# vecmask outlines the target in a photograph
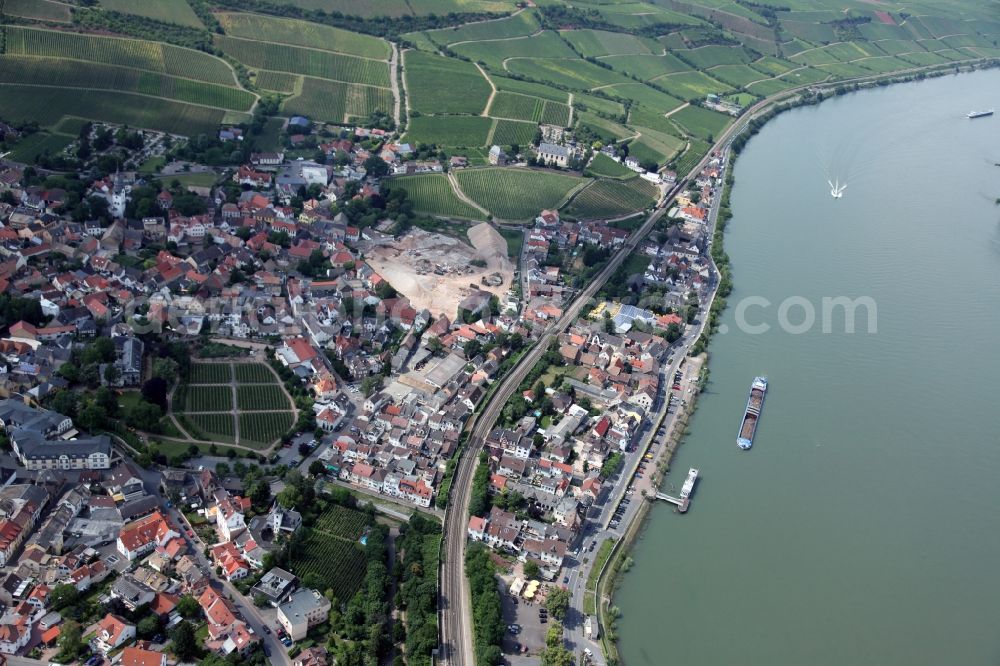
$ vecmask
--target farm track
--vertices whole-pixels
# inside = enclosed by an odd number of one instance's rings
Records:
[[[543,33],[545,31],[540,29],[528,35],[500,38],[495,38],[472,40],[464,40],[447,44],[447,48],[470,43],[494,42],[505,41],[511,41],[523,39],[529,39],[537,36]]]
[[[447,175],[448,181],[455,195],[461,200],[481,212],[488,217],[492,214],[489,211],[478,204],[466,195],[461,189],[460,185],[455,177],[453,172],[449,171]]]
[[[400,82],[401,75],[400,70],[400,52],[397,45],[393,42],[389,44],[391,48],[390,71],[390,77],[391,89],[394,101],[394,108],[393,113],[394,121],[397,127],[400,125],[401,115],[401,105]]]
[[[683,105],[664,114],[664,118],[668,118],[674,114],[690,106],[690,103],[686,102]]]
[[[480,73],[487,81],[491,88],[491,93],[487,101],[483,110],[480,115],[485,116],[489,115],[489,111],[492,105],[497,92],[496,86],[478,62],[473,64]]]

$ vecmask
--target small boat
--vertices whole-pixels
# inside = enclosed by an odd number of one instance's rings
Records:
[[[993,109],[977,111],[971,111],[967,114],[967,118],[972,119],[991,116],[995,113]]]

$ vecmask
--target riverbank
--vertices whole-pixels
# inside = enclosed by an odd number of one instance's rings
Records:
[[[996,60],[991,60],[960,68],[951,67],[883,77],[866,82],[834,86],[811,86],[811,90],[823,90],[822,95],[775,100],[772,105],[759,108],[759,116],[748,120],[742,126],[738,123],[739,130],[726,140],[732,144],[733,154],[727,161],[726,187],[719,205],[728,209],[728,196],[733,184],[732,171],[739,153],[749,137],[754,135],[770,120],[787,110],[801,106],[815,104],[830,97],[867,88],[881,87],[890,83],[908,82],[959,71],[965,72],[997,65]],[[650,507],[644,505],[615,546],[612,555],[602,569],[597,585],[601,625],[607,629],[602,638],[609,664],[618,663],[620,659],[615,641],[614,623],[618,612],[611,602],[621,576],[629,567],[631,550],[643,530]],[[718,298],[713,299],[708,311],[708,326],[694,351],[705,351],[726,305],[724,294],[720,293]],[[724,271],[728,271],[728,259],[722,243],[727,216],[717,224],[713,239],[712,256],[718,267],[721,282]],[[684,438],[684,430],[677,429],[678,441],[664,448],[664,466],[658,468],[658,473],[665,472],[669,467],[672,456]],[[694,414],[695,404],[691,404],[685,415],[685,422]]]

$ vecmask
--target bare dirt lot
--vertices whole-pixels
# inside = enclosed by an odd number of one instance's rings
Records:
[[[452,318],[456,316],[459,303],[471,291],[470,284],[502,296],[510,286],[513,278],[514,266],[507,256],[506,242],[496,229],[483,222],[468,230],[471,245],[451,236],[414,229],[392,243],[373,248],[367,259],[368,263],[399,292],[407,297],[416,310],[427,308],[434,316],[443,313]],[[485,267],[474,266],[470,262],[477,259],[487,262]]]

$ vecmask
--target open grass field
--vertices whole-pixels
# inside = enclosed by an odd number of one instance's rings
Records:
[[[522,37],[530,35],[538,30],[539,26],[536,13],[532,11],[525,11],[507,18],[496,20],[475,22],[456,27],[437,30],[430,30],[425,33],[428,38],[438,44],[445,46],[459,42],[502,39],[516,37]]]
[[[237,388],[237,408],[242,411],[278,410],[291,409],[292,407],[280,386],[276,384],[240,384]]]
[[[282,106],[282,110],[289,115],[299,114],[318,120],[340,123],[348,122],[350,118],[366,118],[374,111],[378,110],[388,113],[392,111],[393,105],[391,89],[327,80],[309,77],[303,77],[301,93],[287,99]]]
[[[312,48],[366,58],[385,60],[389,58],[391,51],[389,44],[378,38],[306,21],[273,17],[257,14],[222,12],[215,15],[228,35],[253,40],[279,43]]]
[[[446,176],[442,174],[421,174],[417,175],[395,177],[389,182],[393,188],[400,187],[407,191],[416,211],[431,215],[478,220],[484,219],[484,215],[478,210],[457,197],[451,187]]]
[[[186,394],[186,399],[184,407],[184,412],[220,412],[232,410],[232,391],[230,385],[220,386],[193,385],[188,387]]]
[[[293,411],[276,411],[272,412],[239,413],[240,443],[246,446],[260,445],[260,448],[265,448],[290,430],[295,423]]]
[[[671,115],[671,119],[694,136],[705,139],[719,135],[733,120],[730,116],[697,106],[691,105]]]
[[[70,5],[49,0],[6,0],[4,7],[4,13],[11,16],[54,22],[67,22],[71,21]]]
[[[516,261],[519,256],[523,246],[524,236],[522,231],[503,227],[499,227],[498,231],[504,238],[507,244],[507,253],[509,257]]]
[[[586,169],[586,175],[622,179],[628,179],[636,176],[635,172],[622,164],[602,153],[597,153],[592,160]]]
[[[56,155],[62,152],[75,139],[75,135],[52,133],[41,131],[24,137],[19,140],[11,153],[10,158],[15,161],[30,164],[34,163],[39,156],[46,155]]]
[[[662,48],[653,40],[622,33],[599,30],[582,29],[561,31],[561,36],[573,45],[573,47],[585,57],[596,57],[630,55],[646,55],[662,53]]]
[[[526,54],[539,58],[577,58],[574,51],[551,30],[527,37],[518,37],[509,39],[462,43],[449,47],[456,53],[477,62],[483,62],[492,69],[501,70],[505,59],[515,57],[522,57]]]
[[[476,116],[423,116],[411,118],[406,135],[406,140],[448,146],[463,146],[474,147],[485,146],[493,123],[492,118]]]
[[[250,67],[294,73],[352,83],[359,83],[388,88],[390,84],[388,63],[379,61],[354,57],[332,52],[281,44],[268,43],[214,34],[216,46],[229,56]]]
[[[214,134],[226,114],[223,110],[163,100],[151,105],[149,97],[125,93],[110,95],[106,92],[43,86],[31,86],[0,84],[0,117],[14,123],[35,121],[45,128],[54,125],[68,112],[94,120],[162,131],[179,135]]]
[[[112,37],[102,37],[50,30],[43,30],[18,26],[8,26],[5,54],[43,56],[80,60],[139,69],[229,86],[237,86],[235,76],[230,66],[221,59],[199,51],[151,41]]]
[[[198,29],[203,29],[204,25],[186,0],[143,0],[139,1],[131,0],[100,0],[100,6],[105,9],[181,25]]]
[[[544,209],[557,208],[575,188],[588,181],[582,178],[545,171],[496,167],[498,168],[466,169],[458,172],[456,176],[463,192],[471,199],[491,212],[498,218],[509,220],[523,220],[530,219]]]
[[[416,51],[405,51],[404,56],[404,72],[410,108],[423,114],[444,113],[461,113],[478,114],[484,110],[491,91],[489,83],[473,64],[459,60]]]
[[[491,136],[487,143],[491,145],[497,145],[506,146],[514,144],[521,146],[525,146],[529,144],[535,136],[537,129],[537,124],[529,122],[502,119],[495,121]]]
[[[55,58],[3,55],[0,58],[0,83],[33,84],[39,82],[58,87],[121,91],[161,97],[172,100],[239,111],[249,111],[255,99],[254,94],[241,89],[129,68]]]
[[[658,192],[656,186],[639,177],[627,181],[609,180],[598,180],[593,182],[574,197],[564,210],[568,216],[585,219],[597,219],[617,217],[651,206],[657,202]]]
[[[232,370],[230,364],[222,363],[193,363],[191,369],[189,383],[194,384],[229,384],[232,380]]]

